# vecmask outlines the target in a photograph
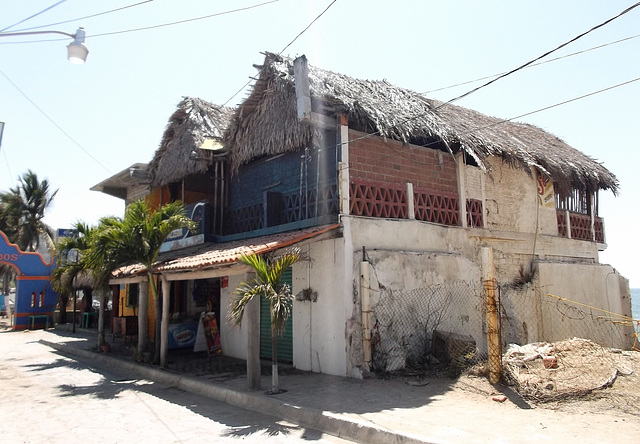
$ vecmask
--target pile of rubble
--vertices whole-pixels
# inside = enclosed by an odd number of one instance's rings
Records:
[[[541,401],[551,401],[586,395],[595,390],[612,386],[619,376],[630,376],[635,370],[627,365],[624,354],[637,353],[602,347],[594,342],[586,339],[573,338],[553,343],[534,343],[521,346],[510,344],[503,356],[503,376],[523,398]]]

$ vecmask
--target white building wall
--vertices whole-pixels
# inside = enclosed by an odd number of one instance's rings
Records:
[[[220,289],[220,312],[220,337],[223,353],[229,356],[241,359],[247,359],[247,334],[246,319],[244,319],[241,325],[237,327],[227,320],[230,305],[232,298],[232,293],[239,285],[243,281],[247,279],[245,274],[233,275],[228,277],[228,286]]]
[[[304,300],[294,300],[293,313],[294,366],[299,369],[336,375],[346,376],[346,347],[344,310],[347,301],[341,287],[344,280],[344,271],[341,253],[343,249],[343,238],[336,238],[308,244],[301,247],[311,260],[295,264],[293,270],[293,293],[298,294],[304,289],[310,289],[318,295],[316,301]]]
[[[617,273],[611,266],[597,264],[589,265],[573,263],[539,263],[539,279],[540,289],[543,290],[541,308],[543,337],[545,341],[551,342],[575,336],[577,331],[584,338],[590,339],[604,346],[630,348],[633,343],[633,327],[629,326],[621,336],[614,332],[619,330],[617,326],[614,331],[612,322],[621,320],[609,314],[619,314],[631,317],[631,304],[628,281]],[[549,294],[570,300],[565,303],[547,295]]]

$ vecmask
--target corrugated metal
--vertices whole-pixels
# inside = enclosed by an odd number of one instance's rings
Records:
[[[261,311],[260,332],[260,355],[261,359],[271,360],[272,354],[271,333],[270,322],[269,303],[263,296],[260,306]],[[278,362],[293,363],[293,339],[292,335],[293,329],[293,320],[291,315],[286,323],[286,328],[283,337],[278,337],[277,342]],[[292,285],[292,269],[290,268],[283,273],[282,280],[290,286]]]

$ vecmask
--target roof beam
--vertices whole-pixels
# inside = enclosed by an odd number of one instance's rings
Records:
[[[238,263],[233,265],[228,265],[221,267],[212,268],[204,270],[185,271],[177,272],[163,272],[161,273],[164,278],[169,281],[177,281],[216,278],[225,276],[238,275],[243,274],[252,270],[250,266]]]

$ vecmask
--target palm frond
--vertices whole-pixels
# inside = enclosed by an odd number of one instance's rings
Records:
[[[233,298],[231,302],[229,312],[227,318],[231,323],[237,326],[241,324],[245,308],[249,302],[251,302],[255,296],[259,297],[269,291],[265,286],[254,279],[254,280],[243,282],[239,285],[233,293]]]

